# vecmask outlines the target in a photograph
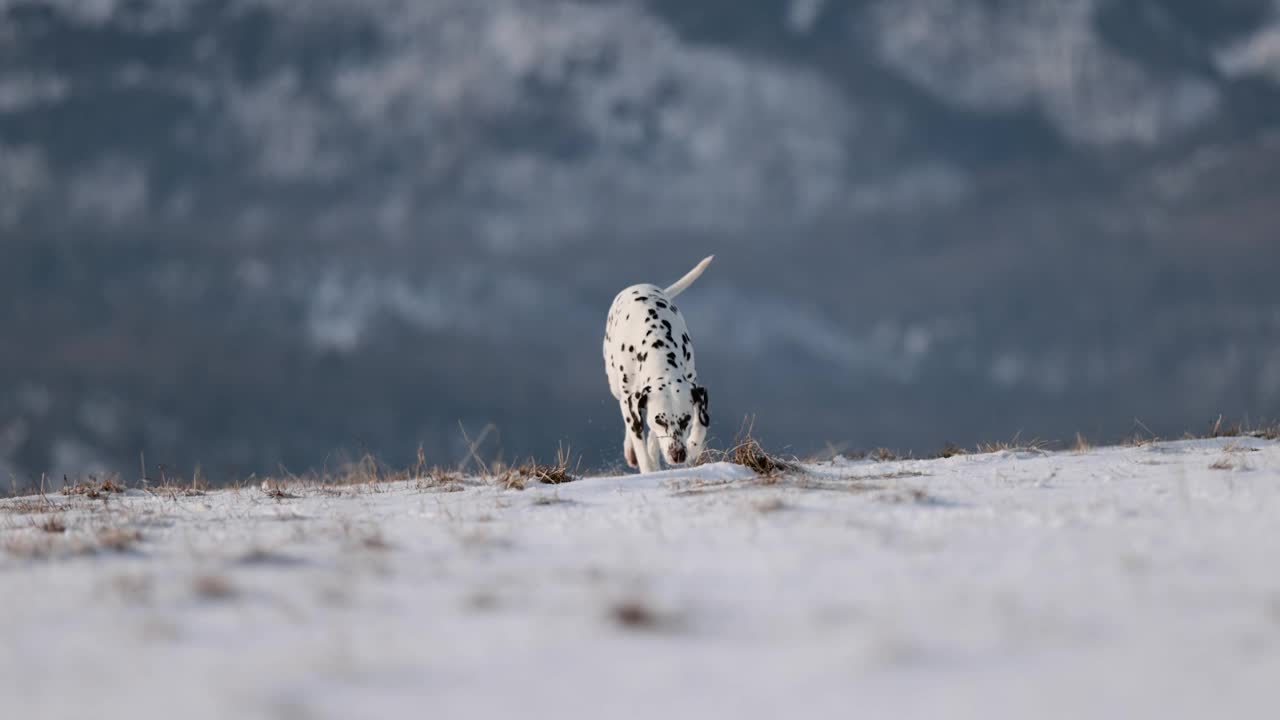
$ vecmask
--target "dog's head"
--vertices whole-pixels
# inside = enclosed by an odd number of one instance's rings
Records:
[[[709,426],[708,397],[706,389],[697,385],[676,384],[645,393],[643,408],[650,431],[658,437],[664,455],[668,463],[677,465],[696,460],[704,449],[706,433]]]

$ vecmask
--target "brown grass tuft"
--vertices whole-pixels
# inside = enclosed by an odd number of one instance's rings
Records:
[[[418,475],[416,482],[419,490],[436,490],[446,492],[460,491],[465,489],[463,478],[459,472],[434,467]]]
[[[53,557],[58,554],[60,550],[65,550],[62,545],[55,543],[53,538],[45,536],[32,537],[11,538],[4,541],[1,546],[6,553],[16,558],[32,560],[40,560]]]
[[[155,495],[164,496],[175,500],[179,497],[188,497],[205,495],[209,489],[209,485],[203,474],[200,466],[196,466],[190,482],[186,482],[180,477],[172,477],[167,474],[165,465],[158,465],[160,480],[154,484],[148,484],[145,475],[143,479],[145,489]]]
[[[1034,438],[1028,441],[1021,441],[1021,431],[1010,440],[990,443],[979,443],[977,452],[984,453],[1011,452],[1029,452],[1041,454],[1047,454],[1046,449],[1050,443]]]
[[[526,487],[527,476],[518,466],[506,466],[500,462],[495,462],[489,466],[493,483],[503,490],[518,490],[523,491]]]
[[[504,467],[498,462],[490,466],[495,484],[504,489],[524,490],[528,482],[556,485],[575,481],[579,478],[569,470],[571,454],[567,448],[562,447],[557,450],[556,462],[552,464],[540,464],[531,459],[524,464]]]
[[[125,492],[126,488],[123,484],[119,483],[115,476],[107,476],[100,480],[96,476],[90,475],[86,480],[82,480],[70,485],[64,486],[60,492],[64,495],[81,495],[96,499],[108,494]]]
[[[261,487],[266,496],[277,500],[292,499],[297,499],[299,496],[286,491],[284,481],[273,479],[267,479],[262,482]]]
[[[47,533],[61,534],[66,532],[67,527],[60,516],[50,516],[41,522],[36,524],[37,528]]]
[[[59,512],[67,508],[67,504],[57,504],[42,496],[18,498],[0,503],[0,511],[15,514],[38,514]]]
[[[1075,438],[1073,449],[1076,453],[1080,454],[1090,451],[1091,445],[1087,439],[1079,432],[1077,432]]]
[[[142,539],[142,533],[134,528],[112,527],[99,530],[96,536],[98,547],[104,549],[116,552],[127,552],[133,549]]]
[[[947,442],[940,450],[936,451],[930,455],[930,459],[943,459],[967,454],[967,450],[952,442]]]
[[[1235,468],[1235,466],[1231,459],[1227,457],[1221,457],[1209,466],[1210,469],[1221,470],[1231,470]]]
[[[674,626],[674,618],[659,611],[647,603],[634,599],[614,603],[609,610],[609,617],[620,626],[629,630],[648,631],[654,631],[668,629]]]
[[[876,461],[881,462],[893,461],[901,459],[895,452],[885,447],[880,447],[872,451],[869,455],[870,458]]]
[[[238,593],[237,588],[223,575],[202,575],[195,578],[192,583],[192,590],[199,597],[209,600],[225,600],[235,597]]]
[[[367,550],[378,551],[387,551],[392,549],[392,545],[385,537],[380,530],[375,530],[361,536],[358,542],[359,546]]]
[[[775,480],[777,475],[797,468],[800,463],[793,458],[784,459],[768,453],[752,435],[754,418],[747,418],[738,432],[732,447],[727,451],[704,449],[701,454],[689,464],[694,467],[717,462],[727,462],[743,466],[751,469],[763,478]]]
[[[1224,423],[1223,415],[1219,415],[1210,430],[1208,437],[1212,438],[1231,437],[1238,437],[1243,434],[1242,427],[1239,423]]]
[[[753,509],[762,514],[768,514],[781,511],[788,507],[787,503],[781,498],[775,497],[758,500],[752,504]]]
[[[880,499],[885,502],[893,504],[908,504],[927,505],[939,503],[939,500],[926,491],[920,488],[898,488],[883,495]]]
[[[749,468],[762,477],[771,477],[792,469],[793,463],[778,458],[767,453],[759,443],[752,437],[748,435],[744,440],[726,454],[729,462]]]
[[[559,497],[557,493],[556,495],[540,495],[532,501],[532,505],[537,506],[547,506],[563,504],[573,504],[573,501]]]

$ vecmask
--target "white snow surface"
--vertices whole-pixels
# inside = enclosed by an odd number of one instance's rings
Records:
[[[770,483],[729,464],[506,491],[472,479],[450,493],[418,481],[341,487],[287,486],[290,497],[275,499],[257,487],[184,497],[133,490],[107,499],[49,496],[57,512],[28,512],[39,498],[0,500],[0,716],[7,718],[385,718],[408,717],[702,718],[851,717],[934,718],[1273,718],[1280,699],[1280,443],[1236,437],[1060,453],[1002,452],[934,460],[832,461]],[[142,539],[129,551],[94,550],[105,527],[138,530]],[[67,526],[62,534],[37,527],[52,516]]]

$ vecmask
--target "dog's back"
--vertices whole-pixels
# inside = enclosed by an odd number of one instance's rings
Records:
[[[638,284],[626,288],[617,294],[609,310],[602,350],[612,394],[621,401],[641,375],[669,372],[691,382],[696,376],[691,345],[684,318],[672,300],[700,277],[715,256],[708,256],[676,282],[664,289],[650,283]],[[650,349],[656,340],[662,352],[651,356]],[[646,373],[648,364],[653,367]]]

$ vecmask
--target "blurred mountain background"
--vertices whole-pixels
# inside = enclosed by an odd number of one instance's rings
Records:
[[[749,415],[768,445],[804,455],[831,445],[915,450],[1013,437],[1114,439],[1140,423],[1159,435],[1205,428],[1216,417],[1280,418],[1280,2],[1232,0],[1214,3],[1100,0],[360,0],[0,0],[0,473],[13,484],[113,470],[136,476],[140,457],[187,474],[198,463],[212,480],[321,466],[342,454],[371,452],[393,464],[407,462],[421,442],[431,462],[457,463],[467,454],[459,422],[475,437],[491,422],[481,454],[545,457],[566,443],[592,468],[620,462],[622,426],[599,357],[604,314],[615,292],[634,282],[671,283],[707,253],[718,259],[681,302],[694,336],[721,446]]]

